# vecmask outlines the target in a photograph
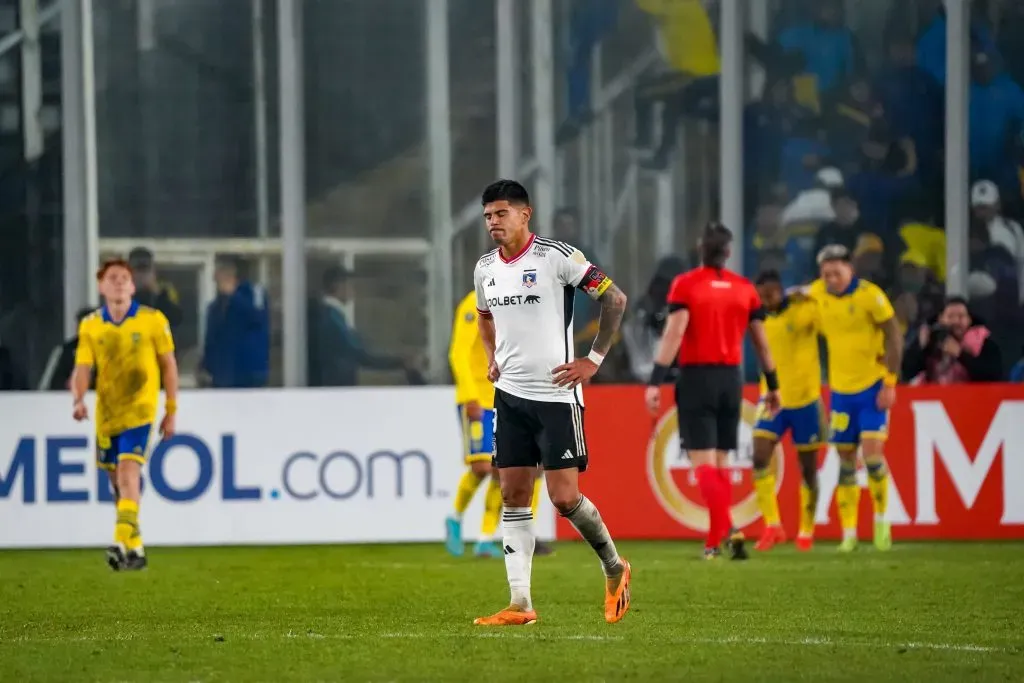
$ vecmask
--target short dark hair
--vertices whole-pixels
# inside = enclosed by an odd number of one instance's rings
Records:
[[[497,201],[506,201],[513,205],[522,206],[530,206],[530,198],[528,193],[524,186],[515,180],[499,179],[486,187],[483,191],[481,197],[481,205],[485,205]]]
[[[968,301],[965,297],[957,295],[953,295],[946,298],[943,305],[943,309],[944,309],[952,305],[962,305],[970,311],[970,306]]]
[[[830,262],[841,261],[849,263],[852,259],[848,248],[839,244],[829,244],[822,248],[817,254],[816,261],[819,266],[825,263]]]
[[[335,287],[340,284],[347,281],[351,277],[352,273],[340,265],[335,265],[327,268],[322,277],[322,286],[325,291],[331,291]]]
[[[711,221],[704,228],[699,249],[702,265],[719,268],[724,266],[729,254],[729,247],[732,241],[732,232],[720,222]]]
[[[129,252],[128,259],[129,264],[134,264],[134,267],[143,269],[152,267],[154,260],[154,256],[151,250],[144,247],[136,247]]]
[[[768,269],[760,272],[755,281],[755,285],[760,285],[772,283],[776,283],[781,284],[781,277],[778,271],[773,269]]]
[[[230,254],[218,254],[215,258],[214,264],[216,268],[225,267],[230,267],[237,273],[241,273],[241,259],[234,255]]]

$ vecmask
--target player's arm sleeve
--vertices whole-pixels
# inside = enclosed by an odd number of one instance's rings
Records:
[[[689,294],[685,279],[680,276],[675,278],[672,283],[666,301],[670,313],[683,309],[689,308]]]
[[[158,311],[153,319],[153,328],[152,332],[155,349],[158,356],[163,356],[166,354],[174,352],[174,343],[170,327],[170,323],[167,317],[163,313]]]
[[[579,289],[595,300],[599,299],[613,284],[611,279],[596,266],[590,262],[580,250],[568,247],[573,250],[566,256],[560,251],[553,257],[557,259],[558,280],[561,284]]]
[[[474,272],[474,280],[476,304],[476,310],[479,315],[486,318],[490,318],[491,316],[484,289],[484,283],[482,274],[478,265]]]
[[[79,324],[78,337],[78,341],[75,356],[75,365],[86,365],[91,367],[95,365],[95,356],[88,333],[85,321]]]
[[[476,310],[469,306],[464,306],[457,312],[453,327],[452,339],[449,351],[449,361],[458,392],[466,397],[466,401],[479,401],[479,393],[474,379],[471,361],[471,355],[473,347],[479,335]]]
[[[889,299],[881,289],[875,287],[869,294],[870,299],[869,310],[872,319],[877,325],[881,325],[894,317],[895,312]]]

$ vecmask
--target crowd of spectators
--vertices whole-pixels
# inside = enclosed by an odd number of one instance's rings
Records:
[[[1024,332],[1024,234],[1018,221],[1024,216],[1024,93],[1017,79],[1024,77],[1024,41],[1012,32],[1024,26],[1024,2],[973,2],[970,41],[969,167],[971,212],[966,299],[945,300],[946,240],[944,221],[946,14],[941,0],[921,0],[892,3],[886,16],[850,23],[843,0],[781,0],[767,36],[747,35],[748,57],[764,70],[764,90],[744,111],[745,275],[776,269],[788,285],[804,284],[816,276],[815,253],[827,243],[847,245],[859,274],[887,290],[909,344],[904,380],[1006,379],[1019,356]],[[708,4],[700,0],[636,1],[658,28],[664,62],[637,87],[637,151],[649,168],[664,168],[681,116],[717,118],[717,55]],[[968,360],[948,371],[922,359],[922,348],[960,350]],[[661,140],[650,139],[650,102],[664,102]],[[861,43],[879,41],[850,28],[856,23],[882,37],[878,55],[867,55]],[[938,347],[928,339],[935,327],[954,329]],[[957,319],[955,326],[941,323],[948,315]]]

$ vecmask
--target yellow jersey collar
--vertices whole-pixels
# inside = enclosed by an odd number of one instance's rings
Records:
[[[852,295],[857,289],[860,281],[858,277],[854,276],[846,290],[837,296],[843,297],[842,296]]]
[[[101,312],[103,321],[118,326],[136,315],[140,307],[137,301],[132,300],[124,318],[120,321],[114,321],[105,303],[102,307]]]

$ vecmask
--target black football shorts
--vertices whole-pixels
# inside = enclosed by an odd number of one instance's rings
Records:
[[[497,468],[542,466],[547,470],[575,468],[582,472],[587,469],[588,457],[583,424],[583,407],[573,403],[549,402],[521,398],[498,389],[495,393],[494,405],[496,417],[494,463]]]
[[[680,436],[683,448],[689,450],[735,450],[738,445],[738,432],[742,403],[742,380],[740,370],[737,366],[714,365],[685,365],[680,368],[679,378],[675,388],[675,396],[678,414]]]

